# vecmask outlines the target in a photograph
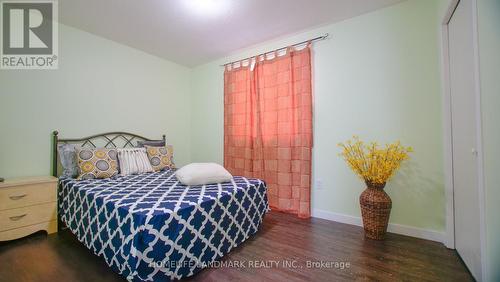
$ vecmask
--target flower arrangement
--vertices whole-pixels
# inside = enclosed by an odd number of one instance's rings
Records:
[[[380,147],[377,142],[373,142],[366,144],[362,141],[357,136],[353,136],[353,140],[349,140],[346,142],[337,144],[344,149],[343,150],[340,155],[344,158],[352,170],[369,185],[383,186],[392,177],[403,161],[409,158],[409,153],[414,150],[410,147],[405,147],[401,145],[399,141],[390,144],[386,144],[385,147]]]

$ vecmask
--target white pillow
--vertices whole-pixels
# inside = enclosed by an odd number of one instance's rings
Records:
[[[154,171],[146,153],[146,148],[117,148],[120,169],[120,173],[125,176],[127,175],[144,173],[148,172],[152,172]]]
[[[177,178],[182,184],[190,186],[195,185],[213,184],[231,181],[232,175],[223,167],[215,163],[191,163],[177,170],[176,175]]]

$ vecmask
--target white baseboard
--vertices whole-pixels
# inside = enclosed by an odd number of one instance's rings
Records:
[[[445,233],[432,230],[425,229],[409,226],[399,224],[389,223],[388,232],[409,236],[429,240],[443,243],[445,238]],[[362,219],[358,217],[316,209],[312,209],[312,217],[319,218],[342,223],[359,226],[362,226]]]

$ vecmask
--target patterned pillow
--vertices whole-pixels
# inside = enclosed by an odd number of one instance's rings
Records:
[[[153,140],[149,141],[138,141],[136,147],[141,148],[139,147],[152,146],[161,147],[166,146],[166,142],[163,140]]]
[[[124,176],[134,174],[138,174],[150,172],[154,171],[152,167],[148,157],[146,153],[146,148],[117,148],[119,163],[120,170],[120,174]]]
[[[173,161],[173,147],[170,145],[162,147],[147,146],[145,146],[149,160],[152,166],[155,171],[159,171],[168,168],[175,168]]]
[[[62,175],[66,177],[74,178],[78,176],[78,167],[76,153],[76,146],[73,144],[58,144],[57,149],[60,160],[63,170]]]
[[[92,179],[99,178],[99,179],[112,177],[118,174],[117,149],[110,149],[100,148],[96,149],[92,148],[77,148],[77,156],[79,171],[80,173],[77,180],[88,179]]]

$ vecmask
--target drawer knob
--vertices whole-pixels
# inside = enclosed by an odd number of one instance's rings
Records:
[[[23,198],[28,195],[26,194],[23,194],[19,195],[10,196],[8,197],[12,200],[18,200]]]
[[[21,215],[9,217],[10,220],[15,221],[19,220],[27,215],[28,214],[23,214]]]

